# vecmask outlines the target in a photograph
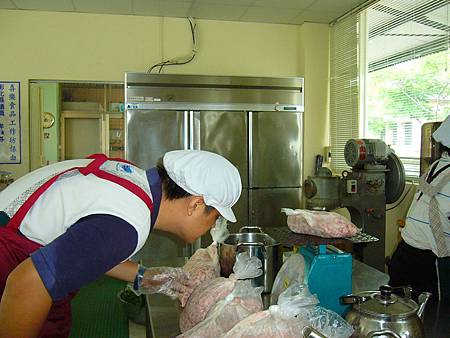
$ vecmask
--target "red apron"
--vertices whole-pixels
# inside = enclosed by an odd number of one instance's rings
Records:
[[[147,205],[151,212],[153,212],[153,203],[148,194],[141,188],[135,184],[127,180],[99,169],[101,165],[108,160],[112,160],[131,164],[130,162],[120,159],[108,159],[104,154],[96,154],[87,157],[94,160],[85,167],[77,167],[71,168],[53,177],[37,189],[22,205],[4,228],[0,228],[0,298],[3,293],[8,275],[22,262],[28,258],[30,254],[39,249],[42,245],[32,241],[20,234],[19,229],[21,222],[33,205],[38,199],[62,174],[75,169],[84,175],[92,174],[100,178],[111,181],[129,190],[141,199]],[[75,293],[63,300],[53,302],[52,306],[40,332],[39,337],[57,338],[68,337],[70,333],[71,321],[71,309],[70,300],[74,297]]]

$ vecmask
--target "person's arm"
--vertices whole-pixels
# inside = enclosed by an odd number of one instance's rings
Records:
[[[119,264],[107,272],[106,273],[107,276],[118,279],[128,282],[132,283],[134,280],[138,271],[138,264],[131,261],[126,261]]]
[[[0,304],[0,338],[12,338],[35,337],[39,334],[42,324],[46,318],[52,303],[52,300],[39,275],[30,258],[28,258],[14,269],[8,277]]]

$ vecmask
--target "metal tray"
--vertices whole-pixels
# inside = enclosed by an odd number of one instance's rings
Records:
[[[317,236],[302,234],[298,234],[293,232],[286,226],[283,227],[267,227],[263,228],[264,232],[285,246],[317,245],[336,245],[343,244],[341,245],[356,244],[364,244],[376,242],[380,239],[362,232],[352,237],[346,238],[324,238]]]

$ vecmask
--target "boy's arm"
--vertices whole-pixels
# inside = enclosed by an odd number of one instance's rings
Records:
[[[14,269],[9,276],[0,303],[0,338],[12,338],[35,337],[38,335],[52,304],[52,300],[39,275],[30,258],[28,258]]]

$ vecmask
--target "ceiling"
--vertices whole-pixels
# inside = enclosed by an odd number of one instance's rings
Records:
[[[115,14],[147,16],[184,17],[193,17],[201,19],[256,22],[300,25],[304,22],[328,23],[368,0],[0,0],[0,8],[8,9],[87,13]]]

